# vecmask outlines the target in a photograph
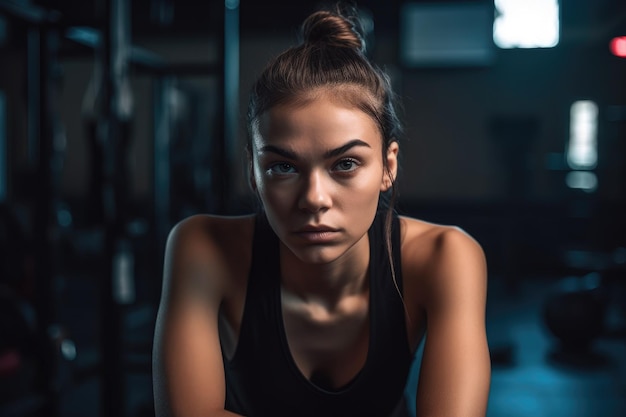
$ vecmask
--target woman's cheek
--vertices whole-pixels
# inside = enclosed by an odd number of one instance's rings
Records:
[[[262,196],[262,200],[273,207],[280,205],[285,205],[290,199],[292,193],[290,189],[286,184],[280,185],[273,185],[269,186],[265,183],[260,191]]]

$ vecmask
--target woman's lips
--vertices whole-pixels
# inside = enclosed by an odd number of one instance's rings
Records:
[[[306,227],[295,232],[295,235],[304,240],[311,243],[327,243],[335,240],[339,232],[335,229],[327,227]]]

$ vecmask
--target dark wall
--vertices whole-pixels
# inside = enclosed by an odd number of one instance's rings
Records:
[[[548,170],[548,159],[551,153],[564,153],[569,133],[569,108],[575,100],[586,99],[595,101],[599,107],[599,169],[601,173],[599,193],[605,198],[614,199],[623,195],[624,184],[617,174],[624,161],[613,157],[623,153],[623,125],[609,120],[610,106],[624,104],[626,61],[610,55],[605,44],[599,44],[594,48],[580,48],[570,45],[562,45],[550,50],[498,50],[496,61],[491,67],[478,69],[454,69],[411,71],[403,74],[403,95],[407,116],[409,137],[405,147],[405,158],[412,161],[405,165],[404,195],[411,198],[442,198],[497,199],[512,193],[518,193],[532,199],[548,200],[562,197],[565,191],[562,173]],[[509,141],[493,132],[493,123],[507,118],[510,123],[535,124],[534,134],[518,145],[512,136]],[[518,163],[505,157],[508,146],[518,146],[517,158],[526,159],[519,166],[527,179],[526,189],[511,190],[507,181]]]

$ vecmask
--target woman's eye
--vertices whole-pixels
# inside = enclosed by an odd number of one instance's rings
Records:
[[[335,165],[335,169],[341,171],[352,171],[358,168],[358,162],[352,159],[345,159],[340,161]]]
[[[287,174],[294,173],[295,169],[291,164],[287,163],[277,163],[270,166],[268,171],[271,173],[276,174]]]

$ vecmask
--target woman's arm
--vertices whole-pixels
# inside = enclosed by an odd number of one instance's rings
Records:
[[[490,359],[486,335],[485,318],[487,275],[484,253],[478,243],[460,229],[447,228],[436,236],[430,258],[426,264],[423,300],[427,323],[426,337],[420,372],[416,404],[417,417],[484,417],[486,413],[490,383]]]
[[[219,249],[209,238],[206,225],[201,218],[190,218],[177,225],[170,234],[166,247],[162,294],[156,324],[153,352],[153,382],[156,417],[205,417],[235,415],[224,410],[225,394],[224,372],[218,330],[218,313],[225,289],[226,262]]]

